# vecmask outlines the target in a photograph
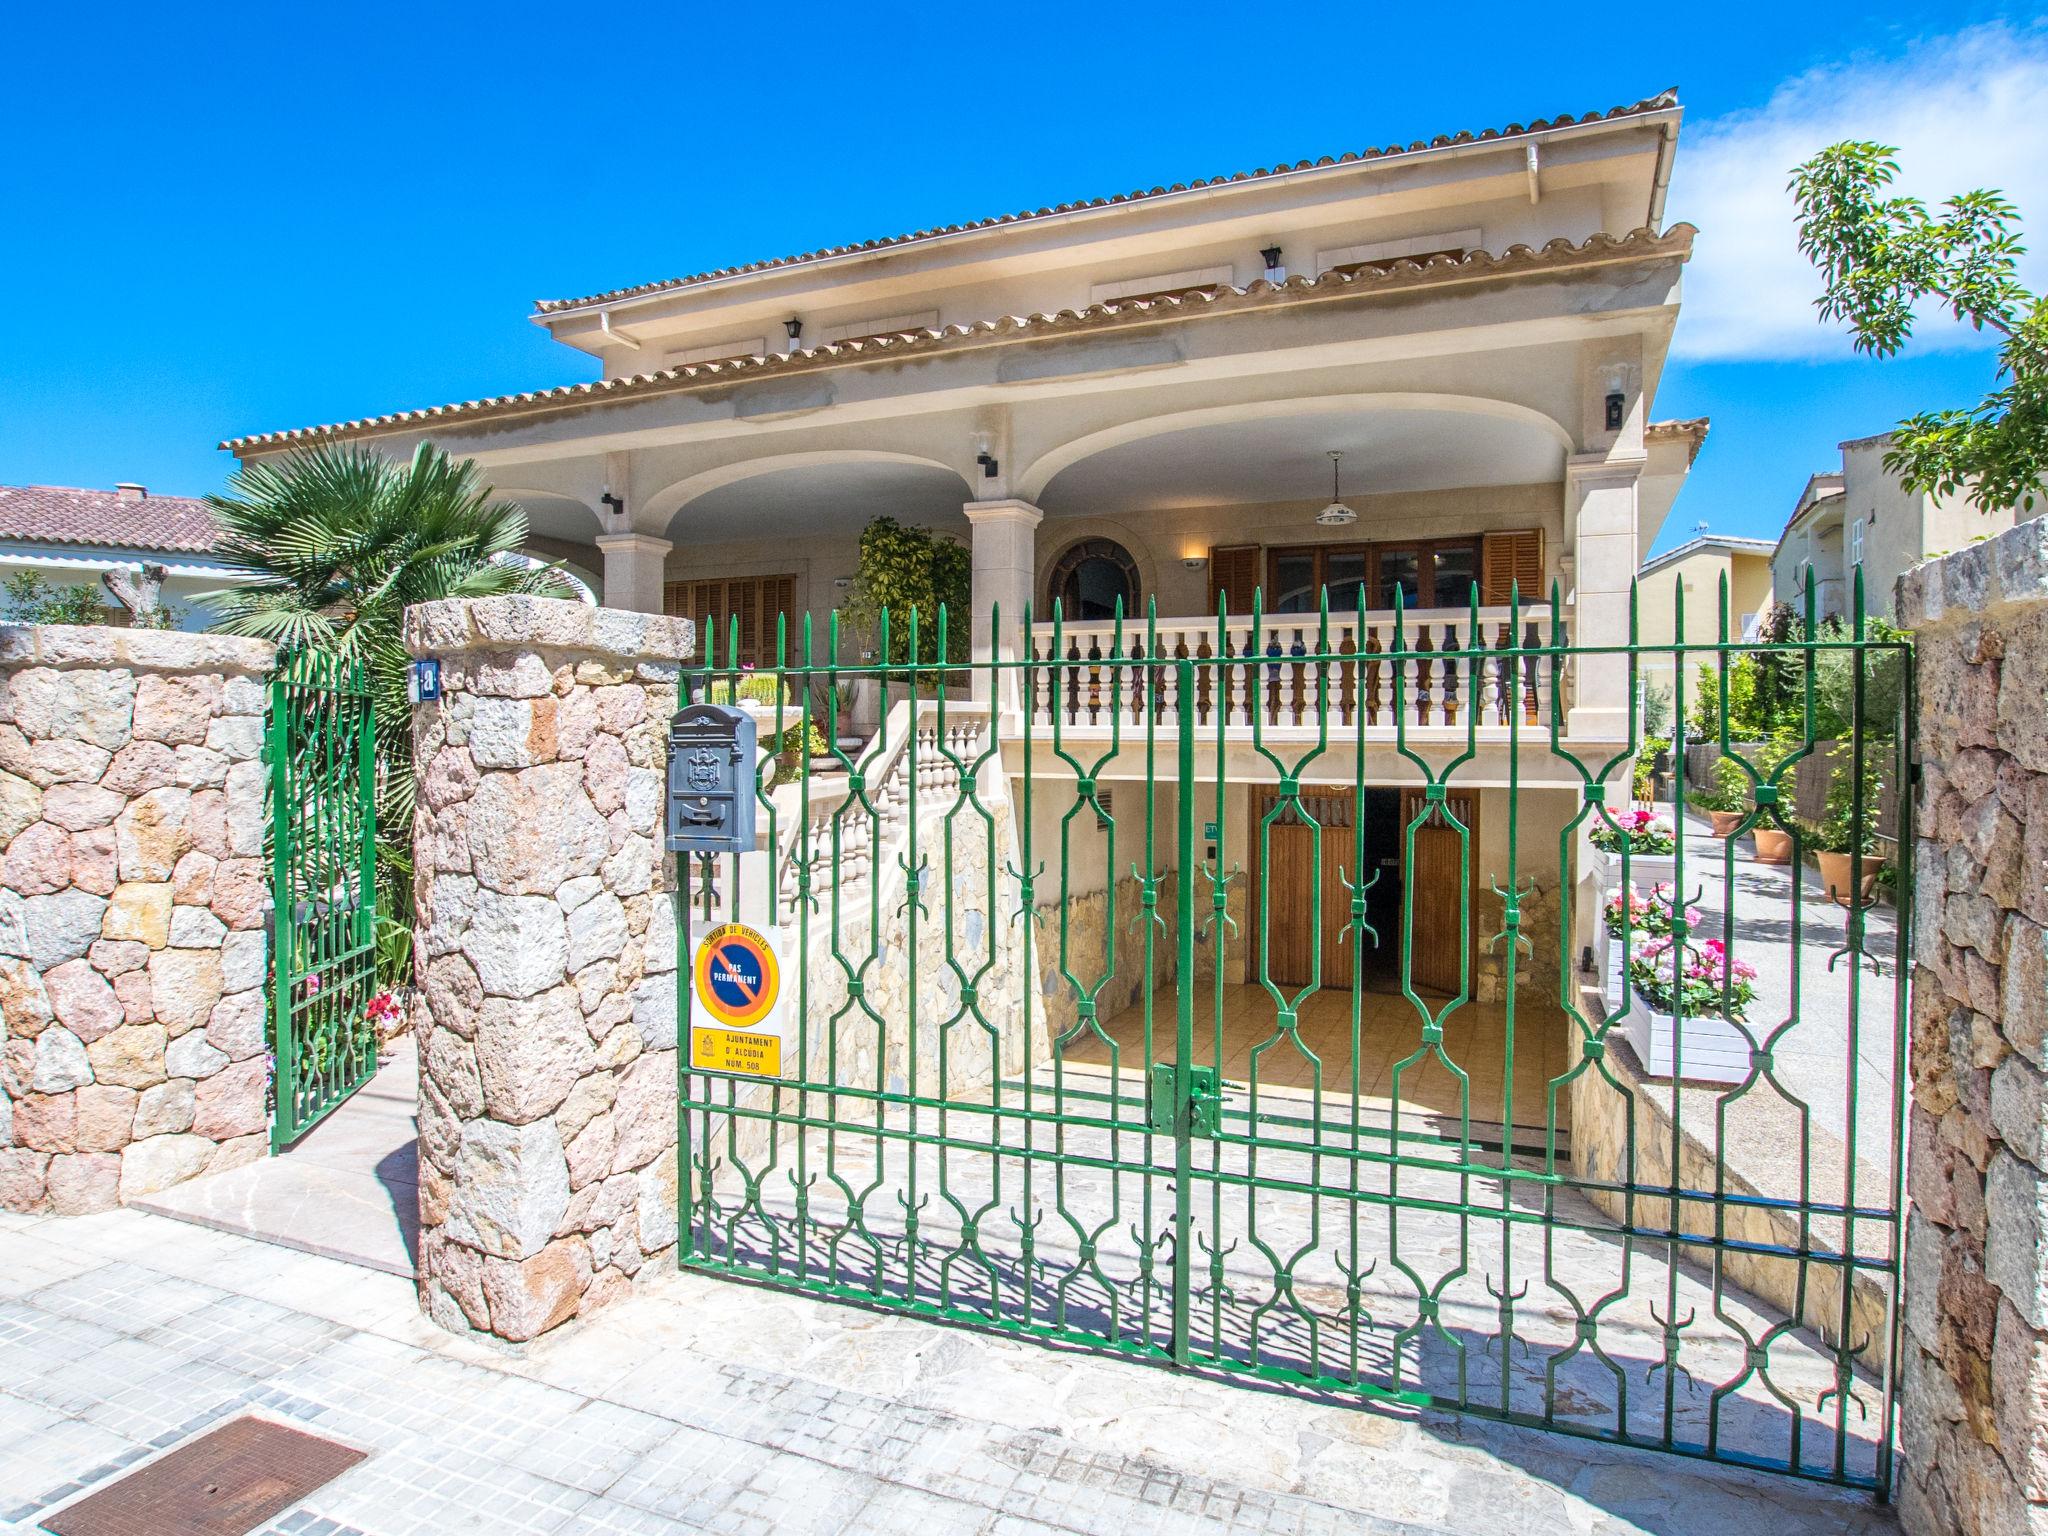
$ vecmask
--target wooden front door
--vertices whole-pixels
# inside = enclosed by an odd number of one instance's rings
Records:
[[[1427,820],[1414,830],[1411,846],[1407,829],[1427,804],[1422,789],[1410,787],[1402,791],[1401,820],[1405,890],[1412,894],[1410,925],[1400,938],[1410,963],[1409,976],[1414,989],[1455,995],[1461,986],[1461,953],[1472,954],[1477,933],[1467,933],[1461,946],[1460,912],[1471,899],[1469,868],[1476,863],[1478,846],[1477,795],[1470,791],[1450,791],[1441,807],[1429,807]],[[1469,831],[1463,836],[1446,816],[1446,812]]]
[[[1256,791],[1251,798],[1253,818],[1248,831],[1259,875],[1251,917],[1256,926],[1264,901],[1268,919],[1265,976],[1278,986],[1301,987],[1314,980],[1318,947],[1321,955],[1321,986],[1347,989],[1353,982],[1352,939],[1342,932],[1349,920],[1350,894],[1343,879],[1357,880],[1354,823],[1357,802],[1351,788],[1303,789],[1300,799],[1303,810],[1321,827],[1321,861],[1317,869],[1316,827],[1288,810],[1267,831],[1264,857],[1260,859],[1261,829],[1279,801],[1275,790]],[[1320,925],[1316,924],[1313,896],[1319,882],[1321,889]],[[1256,937],[1254,933],[1254,977],[1258,981]]]

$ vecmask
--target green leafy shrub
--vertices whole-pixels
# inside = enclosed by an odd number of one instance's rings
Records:
[[[7,617],[11,622],[44,625],[93,625],[107,622],[109,611],[101,601],[96,587],[80,584],[52,585],[37,571],[21,570],[8,577],[1,592],[7,606]]]
[[[1830,778],[1823,815],[1819,820],[1802,818],[1799,823],[1809,850],[1821,853],[1861,853],[1867,856],[1878,853],[1877,827],[1879,801],[1884,782],[1881,764],[1867,757],[1863,766],[1862,816],[1860,824],[1856,817],[1856,771],[1846,748],[1837,755]]]
[[[869,523],[860,536],[858,569],[846,611],[857,627],[871,642],[880,663],[890,665],[938,660],[938,613],[942,604],[948,613],[948,662],[958,662],[967,657],[971,569],[969,548],[956,540],[882,516]],[[918,655],[912,658],[909,647],[911,613],[918,615]],[[883,612],[889,616],[888,655],[880,655],[880,625]]]
[[[1657,759],[1669,751],[1671,741],[1661,736],[1651,735],[1644,738],[1632,771],[1632,791],[1634,799],[1640,802],[1648,802],[1654,798],[1654,782]]]
[[[737,675],[718,675],[708,680],[703,697],[707,702],[725,704],[747,702],[773,706],[786,700],[787,696],[780,674],[776,672],[750,669]]]
[[[1728,732],[1731,740],[1750,740],[1762,734],[1764,726],[1758,707],[1758,660],[1746,654],[1729,663],[1726,669]],[[1689,737],[1696,742],[1712,742],[1720,740],[1722,711],[1721,684],[1715,667],[1704,663],[1697,669],[1695,695],[1687,720]]]
[[[1702,811],[1727,813],[1746,810],[1750,802],[1751,779],[1746,771],[1733,758],[1723,757],[1716,760],[1705,783],[1688,784],[1686,798],[1690,805]]]

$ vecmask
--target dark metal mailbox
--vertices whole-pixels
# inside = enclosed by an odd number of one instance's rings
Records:
[[[753,717],[734,707],[700,702],[687,705],[672,717],[667,758],[667,851],[712,854],[753,851],[755,844],[755,805],[756,726]]]

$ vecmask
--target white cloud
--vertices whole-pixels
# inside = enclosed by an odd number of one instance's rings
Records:
[[[1699,226],[1675,351],[1687,359],[1847,357],[1851,348],[1838,329],[1822,326],[1812,303],[1821,290],[1819,276],[1797,249],[1794,205],[1786,187],[1792,168],[1829,143],[1854,137],[1898,145],[1901,174],[1893,188],[1935,203],[1954,193],[1978,187],[1996,187],[2017,203],[2032,249],[2021,269],[2036,288],[2048,273],[2048,132],[2042,108],[2048,101],[2048,34],[1989,26],[1917,44],[1896,59],[1852,61],[1815,70],[1783,83],[1761,110],[1688,125],[1682,137],[1666,216]],[[1989,345],[1987,339],[1936,313],[1916,325],[1914,348]]]

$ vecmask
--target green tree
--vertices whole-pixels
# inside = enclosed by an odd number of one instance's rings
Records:
[[[1971,327],[2000,337],[1998,384],[1974,406],[1913,414],[1899,423],[1884,462],[1908,489],[1948,496],[1963,488],[1978,509],[2032,508],[2048,460],[2048,314],[2016,275],[2021,253],[2017,208],[1996,190],[1957,193],[1933,212],[1917,197],[1886,195],[1899,170],[1893,146],[1849,140],[1829,147],[1795,169],[1791,185],[1799,210],[1800,248],[1822,274],[1826,288],[1816,304],[1823,318],[1847,322],[1858,350],[1889,358],[1910,339],[1917,306],[1932,299]]]
[[[1757,713],[1757,666],[1755,657],[1742,656],[1729,663],[1726,669],[1728,727],[1731,741],[1747,741],[1759,734],[1762,726]],[[1696,672],[1694,697],[1687,717],[1688,737],[1694,744],[1718,742],[1722,710],[1721,678],[1712,664],[1702,663]]]
[[[248,583],[203,598],[217,614],[214,630],[358,657],[364,662],[372,692],[378,760],[379,907],[391,922],[409,925],[411,825],[415,801],[408,661],[401,638],[402,612],[409,605],[441,599],[526,594],[568,597],[576,590],[552,568],[534,568],[518,554],[528,529],[522,508],[495,500],[473,466],[423,443],[408,462],[393,461],[356,446],[323,446],[239,467],[225,495],[206,498],[221,532],[215,555],[221,564],[249,576]]]
[[[913,659],[909,653],[909,618],[914,610],[919,618],[918,663],[937,660],[937,615],[941,604],[947,609],[949,663],[967,658],[971,569],[971,556],[967,547],[956,540],[903,524],[887,516],[873,519],[860,534],[858,571],[847,608],[851,620],[879,646],[879,619],[885,610],[889,616],[889,654],[875,659],[896,666]]]

